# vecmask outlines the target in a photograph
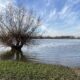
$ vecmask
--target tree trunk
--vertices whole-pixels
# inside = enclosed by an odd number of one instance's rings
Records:
[[[14,53],[15,51],[22,52],[21,49],[23,46],[24,45],[13,45],[12,44],[11,49]]]
[[[22,53],[21,48],[23,47],[19,46],[12,46],[11,48],[12,54],[13,52],[16,56],[16,60],[20,60],[20,56],[23,56],[21,55]]]
[[[12,46],[14,47],[11,47],[11,49],[13,52],[17,51],[21,51],[21,48],[16,46]]]

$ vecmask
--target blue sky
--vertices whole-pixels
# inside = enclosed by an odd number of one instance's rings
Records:
[[[80,36],[80,0],[0,0],[0,4],[1,6],[5,6],[8,2],[13,1],[13,3],[20,4],[18,3],[23,3],[25,7],[32,9],[33,9],[36,14],[41,16],[42,20],[42,24],[41,29],[44,33],[44,35],[48,35],[53,36],[60,35],[58,36],[63,35],[71,35]]]

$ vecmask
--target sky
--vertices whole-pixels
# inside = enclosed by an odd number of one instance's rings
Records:
[[[27,8],[31,9],[37,14],[35,15],[39,15],[40,16],[42,21],[41,30],[42,31],[44,36],[54,36],[69,35],[80,36],[80,0],[0,0],[0,7],[3,6],[1,7],[5,7],[5,4],[6,6],[9,2],[13,2],[11,3],[18,5],[19,3],[23,3],[23,5]]]

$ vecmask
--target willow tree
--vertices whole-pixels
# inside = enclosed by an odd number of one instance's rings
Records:
[[[25,45],[29,44],[29,43],[32,39],[33,35],[34,37],[37,31],[37,29],[40,25],[40,18],[34,15],[34,14],[31,10],[23,8],[24,7],[11,6],[7,6],[4,10],[3,8],[1,12],[0,10],[0,41],[4,44],[11,47],[12,51],[13,50],[21,51],[21,49],[23,46],[23,45],[27,44]]]

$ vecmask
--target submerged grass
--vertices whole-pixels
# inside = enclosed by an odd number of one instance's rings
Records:
[[[80,80],[80,77],[77,76],[73,70],[67,67],[60,66],[56,65],[52,65],[42,64],[27,62],[23,62],[11,61],[0,61],[0,80]]]

